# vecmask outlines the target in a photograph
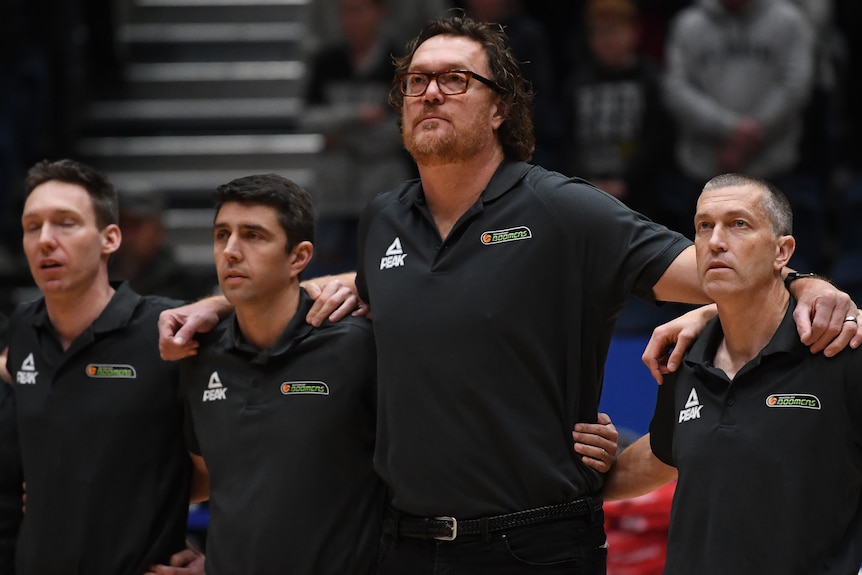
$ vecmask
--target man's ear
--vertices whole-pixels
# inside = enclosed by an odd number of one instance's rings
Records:
[[[100,231],[102,238],[102,251],[103,255],[110,255],[116,252],[120,247],[122,239],[122,234],[118,225],[114,224],[110,224]]]
[[[303,241],[291,248],[290,257],[291,276],[297,276],[305,269],[312,259],[313,253],[313,244],[309,241]]]
[[[778,271],[787,265],[792,256],[795,251],[795,238],[791,235],[780,236],[777,247],[775,261],[774,265]]]

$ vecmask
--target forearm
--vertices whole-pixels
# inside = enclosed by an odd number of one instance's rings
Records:
[[[712,303],[703,291],[697,269],[696,256],[694,246],[690,246],[679,254],[666,270],[653,287],[653,294],[657,301],[703,304]]]
[[[652,491],[676,479],[677,475],[677,469],[662,462],[652,452],[649,441],[650,436],[647,434],[627,448],[619,455],[606,480],[602,493],[603,498],[608,501],[635,497]]]

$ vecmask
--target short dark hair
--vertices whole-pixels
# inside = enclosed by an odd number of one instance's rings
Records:
[[[524,78],[519,65],[510,50],[508,38],[501,26],[473,20],[461,13],[451,16],[428,21],[416,37],[407,44],[407,55],[394,58],[395,77],[388,100],[399,113],[399,127],[404,98],[399,89],[398,75],[408,71],[416,50],[425,41],[435,36],[444,35],[467,37],[481,43],[487,56],[493,81],[500,87],[501,109],[504,120],[498,131],[498,137],[506,156],[515,160],[530,161],[535,148],[535,138],[532,117],[533,91]]]
[[[703,191],[714,189],[751,185],[763,190],[762,204],[772,223],[773,230],[776,235],[791,235],[793,227],[793,216],[791,204],[785,195],[774,185],[762,179],[735,173],[728,173],[715,176],[704,185]]]
[[[287,239],[286,251],[289,251],[300,242],[307,241],[312,242],[314,237],[314,211],[310,194],[295,182],[276,174],[264,174],[241,177],[218,187],[215,194],[215,206],[216,216],[224,203],[233,202],[244,204],[257,204],[273,207],[277,211],[279,223],[286,233]]]
[[[117,224],[119,220],[118,209],[118,200],[116,190],[105,174],[86,164],[70,159],[64,159],[55,161],[42,160],[30,168],[25,179],[25,200],[35,188],[50,181],[56,181],[78,185],[86,190],[92,201],[98,228],[103,229],[110,224]]]

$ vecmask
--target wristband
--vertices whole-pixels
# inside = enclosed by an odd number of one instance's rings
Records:
[[[789,272],[783,281],[786,289],[790,290],[790,284],[794,281],[798,279],[811,278],[816,278],[823,279],[818,274],[812,273],[807,273]]]

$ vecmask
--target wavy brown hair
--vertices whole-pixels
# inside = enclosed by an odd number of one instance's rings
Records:
[[[408,43],[406,55],[394,58],[395,78],[389,96],[390,103],[399,113],[398,123],[400,128],[403,98],[398,85],[398,75],[408,71],[416,49],[429,38],[440,35],[467,37],[480,43],[486,52],[493,80],[498,85],[504,120],[498,131],[498,137],[506,156],[515,160],[530,161],[535,147],[535,140],[532,116],[533,91],[524,78],[519,64],[510,51],[508,38],[501,26],[476,21],[460,13],[453,16],[431,20],[421,29],[417,37]]]

